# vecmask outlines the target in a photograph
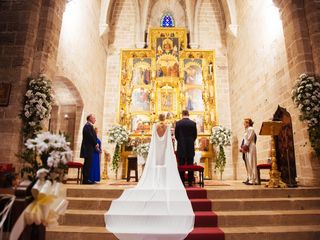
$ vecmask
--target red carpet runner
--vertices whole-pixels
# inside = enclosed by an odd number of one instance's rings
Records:
[[[186,188],[187,193],[190,200],[192,204],[193,210],[195,214],[195,223],[194,230],[187,236],[186,240],[224,240],[224,234],[221,229],[219,229],[217,225],[218,223],[217,219],[217,215],[212,211],[211,205],[211,201],[207,197],[207,191],[202,188]]]

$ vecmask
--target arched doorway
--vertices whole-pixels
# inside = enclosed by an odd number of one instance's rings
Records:
[[[55,104],[52,108],[51,118],[50,119],[49,130],[56,133],[62,133],[66,136],[68,141],[70,142],[70,146],[74,151],[78,151],[79,145],[79,132],[81,119],[83,108],[83,101],[79,92],[73,83],[68,78],[61,76],[55,76],[54,80],[52,85],[55,97]]]
[[[282,121],[283,125],[279,135],[275,137],[276,152],[278,168],[281,173],[281,177],[284,182],[289,186],[287,187],[293,187],[297,186],[296,177],[296,165],[295,160],[294,143],[292,126],[292,122],[290,114],[285,108],[278,106],[278,107],[273,117],[273,121]]]

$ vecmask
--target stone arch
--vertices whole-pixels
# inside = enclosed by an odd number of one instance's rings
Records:
[[[79,138],[81,119],[83,111],[84,102],[79,91],[72,81],[66,77],[62,76],[56,76],[53,81],[52,86],[55,98],[55,103],[52,109],[51,117],[50,119],[49,130],[58,133],[64,133],[68,135],[72,150],[78,150],[80,140]]]
[[[184,6],[177,0],[159,0],[155,2],[151,8],[147,25],[149,27],[147,28],[154,27],[160,27],[160,20],[164,12],[169,11],[172,13],[175,20],[175,27],[185,27],[185,29],[188,25],[186,19],[186,14]]]

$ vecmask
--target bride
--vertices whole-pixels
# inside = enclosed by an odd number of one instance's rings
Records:
[[[109,209],[105,214],[105,221],[107,230],[115,234],[115,236],[121,240],[182,240],[193,230],[194,222],[194,215],[192,207],[180,178],[177,168],[177,164],[171,137],[171,130],[169,126],[164,123],[165,115],[159,114],[159,123],[153,125],[150,147],[144,171],[140,180],[136,187],[124,190],[123,194],[117,199],[113,201]]]

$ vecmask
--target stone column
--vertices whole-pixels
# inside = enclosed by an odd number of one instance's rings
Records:
[[[305,11],[304,6],[304,0],[274,0],[275,3],[279,8],[282,21],[286,48],[288,59],[290,76],[293,81],[301,74],[305,72],[310,73],[314,73],[314,66],[312,50]]]
[[[42,4],[40,10],[39,23],[37,31],[37,37],[35,45],[35,53],[32,72],[36,74],[40,72],[47,74],[50,79],[53,80],[54,75],[56,68],[56,63],[58,48],[61,26],[62,22],[62,18],[65,7],[66,0],[42,0]]]
[[[305,0],[304,3],[305,10],[305,14],[307,22],[310,39],[310,44],[312,49],[312,53],[314,65],[314,70],[316,74],[320,74],[320,1],[312,0]]]

